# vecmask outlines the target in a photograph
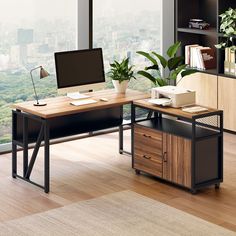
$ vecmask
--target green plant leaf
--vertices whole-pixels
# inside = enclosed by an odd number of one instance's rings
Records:
[[[155,70],[159,71],[160,70],[158,65],[154,65],[152,66],[151,66],[145,68],[146,72],[148,70]]]
[[[200,71],[193,69],[189,69],[187,70],[186,70],[182,72],[181,73],[182,78],[189,75],[193,74]]]
[[[161,64],[163,67],[164,68],[166,68],[167,64],[167,60],[162,56],[156,53],[157,52],[152,52],[152,54],[156,56],[159,60]]]
[[[179,74],[179,73],[185,69],[187,69],[185,68],[189,65],[186,64],[182,64],[184,65],[180,65],[176,70],[172,71],[169,78],[172,80],[176,80]]]
[[[168,85],[167,81],[163,79],[159,78],[156,78],[157,82],[157,85],[160,87]]]
[[[156,85],[156,78],[149,73],[145,71],[138,71],[138,74],[143,76],[147,78],[153,83]]]
[[[167,55],[171,58],[175,57],[179,48],[180,48],[181,44],[181,42],[176,42],[174,45],[170,46],[170,47],[167,52]]]
[[[154,58],[148,53],[141,51],[137,51],[137,54],[139,54],[145,57],[149,60],[154,64],[157,65],[158,64],[156,60],[154,59],[156,58]]]
[[[183,64],[184,60],[184,58],[182,55],[181,57],[177,57],[171,58],[168,62],[168,67],[170,71],[177,69],[179,65]]]

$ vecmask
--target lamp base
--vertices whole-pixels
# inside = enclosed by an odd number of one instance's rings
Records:
[[[34,106],[46,106],[47,104],[47,103],[40,101],[35,103],[34,102]]]

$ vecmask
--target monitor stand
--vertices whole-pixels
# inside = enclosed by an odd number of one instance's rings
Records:
[[[69,97],[69,98],[77,100],[82,99],[90,98],[91,96],[79,93],[80,92],[74,92],[72,93],[67,93],[67,97]]]

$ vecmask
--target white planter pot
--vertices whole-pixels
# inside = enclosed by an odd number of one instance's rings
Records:
[[[128,82],[129,82],[128,80],[122,81],[120,84],[118,80],[112,80],[112,82],[117,93],[125,94],[128,86]]]

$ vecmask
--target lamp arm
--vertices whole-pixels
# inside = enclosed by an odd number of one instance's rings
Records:
[[[35,84],[33,78],[32,72],[35,70],[40,69],[38,68],[42,68],[42,66],[38,66],[40,67],[37,67],[31,70],[30,73],[33,87],[35,95],[35,96],[37,103],[38,105],[39,103],[38,96],[36,91]]]

